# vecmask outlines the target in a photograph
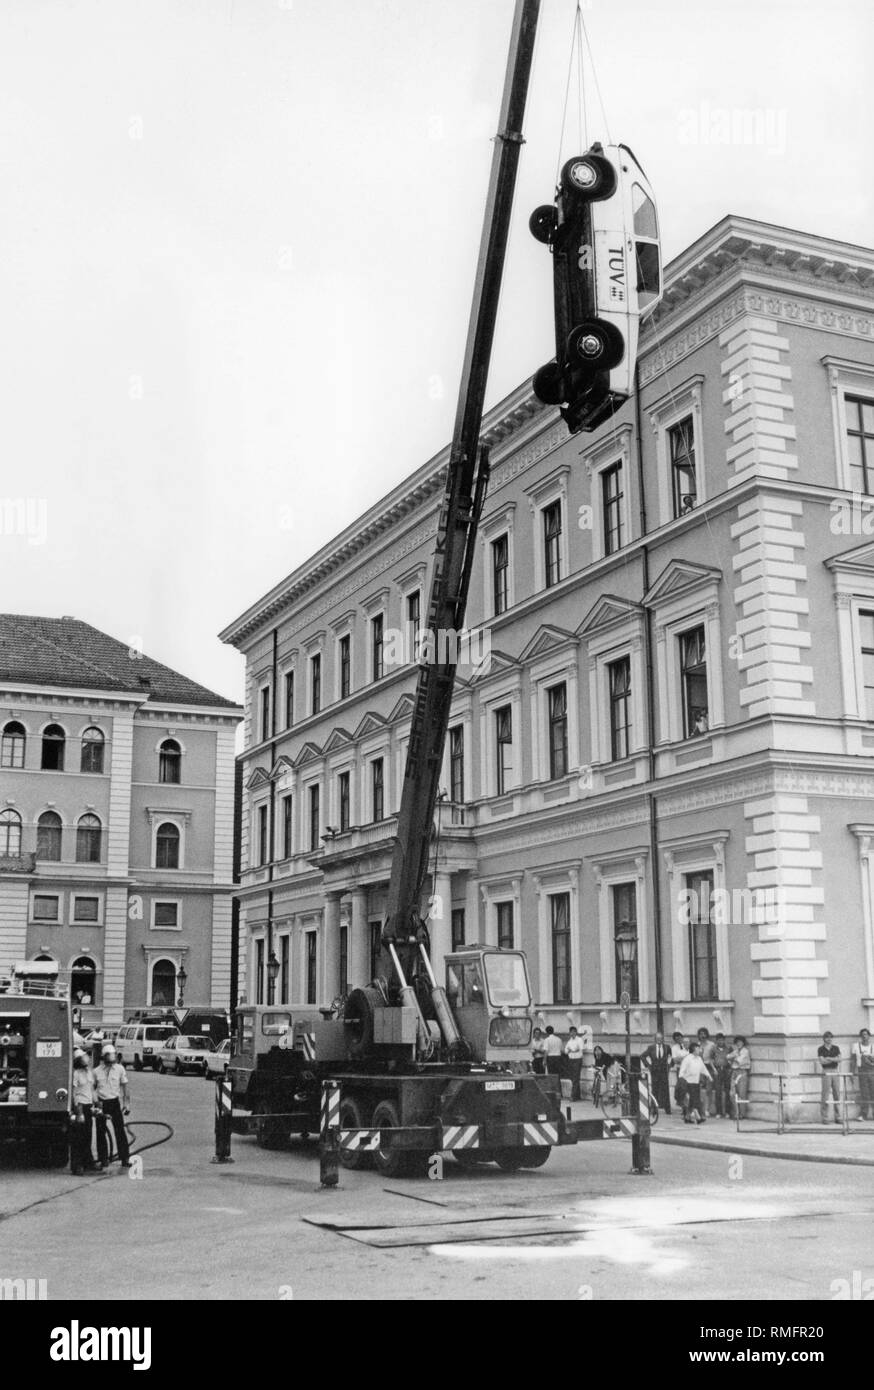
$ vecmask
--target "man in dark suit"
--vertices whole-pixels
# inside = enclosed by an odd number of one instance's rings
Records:
[[[671,1114],[669,1079],[669,1070],[671,1059],[670,1049],[665,1045],[663,1033],[656,1033],[653,1041],[641,1055],[641,1064],[649,1074],[653,1095],[661,1111],[666,1114]]]

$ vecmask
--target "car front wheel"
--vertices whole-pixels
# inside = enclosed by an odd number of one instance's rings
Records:
[[[616,187],[616,175],[611,162],[602,156],[587,154],[569,159],[563,167],[561,175],[561,187],[583,201],[599,201],[612,195]]]
[[[621,334],[611,325],[600,320],[592,320],[582,323],[573,329],[567,340],[567,355],[570,362],[577,364],[585,364],[602,369],[611,369],[617,365],[624,353],[624,344]]]

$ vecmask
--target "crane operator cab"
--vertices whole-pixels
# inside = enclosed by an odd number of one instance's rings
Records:
[[[528,1062],[532,1029],[532,997],[525,955],[520,951],[475,944],[446,956],[446,995],[461,1033],[475,1061],[494,1063]]]

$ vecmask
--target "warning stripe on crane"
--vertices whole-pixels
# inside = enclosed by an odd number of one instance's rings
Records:
[[[380,1144],[381,1131],[377,1129],[364,1129],[344,1130],[340,1129],[339,1134],[339,1147],[344,1150],[361,1151],[374,1151],[378,1149]]]
[[[457,1125],[455,1126],[444,1126],[442,1130],[442,1150],[447,1151],[452,1151],[475,1148],[480,1146],[480,1138],[479,1125]]]
[[[322,1096],[321,1119],[321,1126],[322,1130],[334,1128],[339,1128],[340,1118],[340,1084],[332,1081],[324,1083]]]
[[[637,1132],[637,1121],[629,1116],[603,1121],[603,1136],[608,1139],[612,1138],[633,1137]]]
[[[306,1059],[310,1061],[315,1060],[315,1043],[313,1033],[299,1032],[296,1039],[295,1047],[302,1052]]]
[[[540,1122],[525,1122],[522,1127],[523,1133],[523,1146],[536,1146],[553,1145],[558,1143],[558,1128],[556,1124]]]

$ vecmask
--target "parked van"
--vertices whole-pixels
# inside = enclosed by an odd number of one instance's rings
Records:
[[[115,1041],[119,1062],[131,1065],[136,1072],[146,1067],[156,1068],[158,1050],[167,1039],[179,1033],[179,1029],[174,1024],[134,1023],[125,1025],[118,1031]]]

